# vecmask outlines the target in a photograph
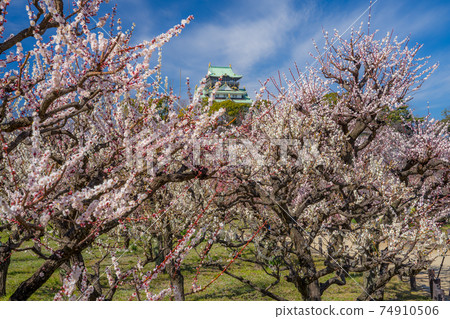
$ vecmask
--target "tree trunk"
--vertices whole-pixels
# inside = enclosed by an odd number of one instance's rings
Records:
[[[53,255],[53,259],[48,259],[30,278],[20,284],[20,285],[12,295],[11,294],[10,301],[22,301],[26,300],[42,286],[52,275],[61,265],[66,259],[64,258],[59,258]]]
[[[411,291],[418,291],[417,285],[416,282],[416,276],[414,275],[410,275],[410,285]]]
[[[184,278],[181,273],[180,269],[176,267],[175,260],[172,259],[166,267],[166,269],[170,277],[171,286],[173,290],[174,300],[179,301],[185,301],[184,284]],[[165,220],[165,231],[163,235],[164,256],[168,255],[172,249],[173,235],[169,219],[167,217]]]
[[[76,264],[84,268],[86,268],[87,278],[88,279],[87,286],[92,285],[94,289],[94,291],[89,295],[88,300],[90,301],[94,301],[99,297],[102,295],[102,291],[101,286],[99,282],[99,278],[97,270],[95,275],[90,274],[87,269],[85,264],[84,259],[81,253],[78,253],[71,256],[70,260],[72,264],[72,267]],[[81,275],[77,282],[77,286],[80,291],[82,290],[82,277]]]
[[[10,300],[26,300],[42,286],[62,264],[70,260],[72,255],[79,254],[88,247],[91,246],[96,237],[91,235],[89,228],[81,228],[81,230],[77,230],[73,227],[67,231],[62,225],[61,233],[67,233],[62,239],[69,241],[63,248],[59,250],[43,263],[43,265],[29,278],[26,281],[22,282],[12,295],[11,294]],[[108,232],[119,224],[119,219],[115,219],[108,222],[104,223],[99,235],[103,234]],[[158,189],[164,184],[158,185],[151,189]]]
[[[370,270],[364,273],[364,287],[365,291],[360,294],[357,299],[358,301],[370,300],[381,301],[384,297],[384,289],[388,282],[395,276],[399,274],[398,269],[394,268],[389,269],[389,264],[383,262],[381,265]]]
[[[2,297],[6,295],[6,288],[7,276],[10,263],[10,257],[11,251],[9,246],[7,242],[5,245],[1,245],[0,248],[0,297]]]
[[[181,273],[180,269],[175,269],[175,267],[171,265],[168,270],[168,272],[170,276],[170,280],[172,288],[174,292],[174,300],[177,301],[185,301],[184,284],[184,278]]]
[[[127,249],[129,248],[130,242],[130,236],[127,230],[121,232],[121,235],[124,240],[124,248]]]
[[[364,279],[363,286],[365,291],[360,294],[357,299],[361,301],[366,300],[375,299],[374,295],[372,298],[371,294],[373,293],[377,275],[377,270],[375,267],[374,269],[370,269],[369,271],[364,272]]]
[[[295,245],[295,251],[303,272],[304,274],[302,279],[298,273],[293,274],[293,280],[295,285],[297,289],[301,294],[305,301],[321,301],[321,296],[320,285],[318,279],[310,281],[316,274],[316,269],[315,265],[308,243],[299,231],[299,230],[292,226],[290,233],[292,239]]]
[[[383,271],[381,269],[379,272],[377,268],[368,271],[364,273],[364,285],[365,291],[358,298],[358,300],[365,300],[384,301],[384,286],[378,289],[376,289],[378,279],[383,275]]]
[[[373,298],[377,301],[383,301],[384,299],[385,284],[381,288],[377,289],[373,295]],[[379,268],[379,277],[383,277],[386,273],[389,265],[386,263],[382,263]]]
[[[306,291],[306,293],[303,297],[305,301],[321,301],[321,297],[320,286],[318,280],[316,280],[308,285],[305,291]]]
[[[57,269],[61,267],[62,264],[70,260],[73,255],[78,254],[92,243],[93,239],[85,241],[82,245],[77,246],[77,240],[70,242],[60,250],[58,250],[46,260],[38,270],[29,278],[25,281],[23,281],[11,296],[9,300],[26,300],[33,294],[43,285],[44,285]]]
[[[373,268],[368,271],[364,272],[364,281],[363,286],[365,291],[360,294],[357,298],[357,300],[374,300],[379,301],[383,300],[384,296],[384,286],[377,288],[378,280],[382,278],[387,271],[388,264],[382,262],[382,264]],[[373,248],[372,252],[379,250],[379,243]]]
[[[63,285],[64,280],[68,274],[71,270],[70,262],[69,261],[65,261],[65,262],[61,264],[61,266],[59,270],[59,275],[61,286]]]

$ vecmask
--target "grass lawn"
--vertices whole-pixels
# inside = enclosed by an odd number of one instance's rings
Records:
[[[187,295],[186,300],[272,300],[243,283],[225,274],[224,274],[204,291]],[[12,257],[7,283],[7,296],[0,299],[7,300],[17,286],[26,279],[41,265],[42,261],[30,252],[16,252]],[[361,286],[363,281],[362,274],[351,274],[351,278],[347,276],[347,284],[343,286],[334,285],[327,290],[323,296],[323,300],[355,300],[362,290]],[[275,280],[266,274],[260,267],[238,260],[228,269],[231,273],[243,277],[264,288]],[[429,300],[428,294],[424,291],[414,292],[409,292],[409,283],[400,281],[396,276],[388,285],[385,291],[385,300]],[[60,272],[56,271],[44,286],[39,289],[29,300],[51,300],[61,287]],[[189,293],[199,260],[198,254],[192,250],[182,265],[182,273],[185,279],[185,292]],[[301,296],[292,283],[288,283],[284,279],[270,291],[288,300],[301,300]],[[123,271],[136,264],[139,249],[124,253],[119,262]],[[198,280],[201,287],[207,284],[221,271],[211,268],[202,268]],[[169,279],[167,274],[162,274],[151,283],[151,290],[155,294],[169,286]],[[134,287],[126,282],[115,294],[114,300],[128,300],[134,291]],[[210,256],[212,260],[222,260],[223,265],[230,254],[222,248],[218,247],[211,251]],[[85,253],[84,257],[89,270],[92,265],[101,256],[101,252],[96,249]],[[104,273],[100,281],[106,293],[108,285],[106,275]],[[106,266],[110,265],[110,261],[107,257],[101,267],[103,273]],[[249,245],[243,255],[250,255],[253,246]],[[147,265],[143,271],[151,270],[154,265]],[[317,263],[322,266],[322,260],[317,256]],[[322,281],[330,278],[325,276]],[[201,252],[201,246],[196,250]],[[117,253],[118,258],[123,253]]]

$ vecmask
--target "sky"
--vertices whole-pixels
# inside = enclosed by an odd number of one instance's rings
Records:
[[[296,63],[302,71],[314,62],[310,55],[314,50],[313,39],[320,45],[323,38],[322,29],[331,32],[336,28],[344,37],[350,34],[344,32],[351,27],[358,27],[362,23],[367,23],[370,1],[334,0],[330,1],[316,0],[229,0],[225,1],[185,0],[111,0],[110,3],[116,3],[118,7],[118,15],[124,23],[124,27],[128,27],[135,23],[134,43],[149,40],[177,24],[184,18],[192,14],[195,19],[180,35],[163,47],[163,61],[162,76],[168,76],[171,85],[176,93],[186,97],[186,77],[190,78],[192,87],[206,75],[209,63],[218,66],[227,66],[231,64],[235,73],[245,75],[241,80],[241,86],[245,86],[252,98],[260,86],[260,82],[281,72],[289,73],[289,68],[294,68]],[[417,116],[426,115],[429,111],[432,117],[439,119],[443,110],[450,107],[449,91],[450,85],[450,0],[373,0],[371,12],[371,30],[379,30],[379,35],[384,35],[389,31],[401,38],[409,36],[412,44],[423,44],[423,48],[419,51],[419,57],[430,56],[430,64],[439,63],[439,67],[426,83],[413,95],[414,99],[409,104]],[[12,0],[18,4],[25,4],[26,0]]]
[[[290,68],[294,68],[294,61],[303,70],[314,62],[309,53],[314,51],[313,40],[320,44],[323,37],[322,30],[332,31],[336,29],[342,33],[352,26],[359,27],[361,22],[367,22],[369,1],[255,0],[202,1],[176,0],[157,1],[151,0],[117,0],[119,14],[127,21],[133,21],[136,25],[136,40],[150,39],[191,14],[196,18],[180,35],[163,48],[163,75],[167,75],[176,93],[180,91],[180,69],[182,80],[181,94],[186,91],[185,78],[190,77],[191,83],[198,83],[207,72],[208,64],[223,66],[231,64],[235,73],[244,75],[240,83],[247,88],[251,97],[260,86],[260,82],[272,76],[278,76],[278,71],[288,73]],[[439,63],[439,67],[426,83],[414,95],[414,99],[409,103],[415,114],[419,116],[427,115],[428,109],[432,117],[441,118],[442,109],[450,108],[450,1],[438,0],[421,1],[417,0],[375,0],[371,12],[371,28],[380,30],[380,36],[392,31],[401,38],[411,36],[411,43],[423,44],[423,48],[419,52],[419,56],[431,56],[430,63]]]

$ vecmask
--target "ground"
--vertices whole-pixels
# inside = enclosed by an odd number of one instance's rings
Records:
[[[450,254],[449,252],[444,256],[435,256],[437,257],[434,261],[431,266],[435,271],[436,276],[441,268],[441,270],[439,277],[441,280],[441,287],[444,291],[448,297],[450,294]],[[417,282],[418,288],[423,290],[429,292],[429,283],[428,274],[426,270],[420,273],[417,277]],[[442,263],[442,268],[440,267]]]
[[[230,276],[224,274],[203,292],[187,295],[187,300],[272,300]],[[7,292],[8,296],[0,299],[5,301],[20,282],[29,277],[39,265],[41,261],[30,252],[17,252],[12,258],[7,285]],[[429,300],[429,293],[423,289],[417,292],[410,292],[409,283],[405,277],[403,281],[396,277],[386,287],[385,300]],[[352,278],[347,278],[347,286],[333,286],[324,293],[323,300],[355,300],[360,293],[363,279],[361,274],[350,274]],[[268,276],[257,266],[237,260],[229,269],[231,273],[251,280],[261,287],[267,287],[274,279]],[[59,272],[53,275],[47,283],[32,296],[30,300],[51,300],[61,287]],[[185,291],[189,293],[199,259],[197,252],[193,251],[182,266],[182,272],[185,278]],[[282,279],[280,283],[270,291],[289,300],[301,300],[300,295],[293,285]],[[220,271],[214,268],[202,268],[199,277],[199,284],[205,287]],[[119,260],[123,270],[135,264],[137,250],[125,253]],[[156,279],[151,285],[153,294],[157,292],[168,287],[168,275],[164,274]],[[130,285],[125,285],[123,289],[119,289],[114,300],[128,300],[134,290]],[[211,254],[211,260],[217,260],[222,259],[222,265],[229,254],[222,248],[216,248]],[[89,268],[101,253],[95,250],[83,255]],[[448,292],[449,264],[450,258],[447,258],[441,277],[445,283],[444,287]],[[427,284],[427,279],[426,275],[419,275],[418,285],[424,288]],[[101,282],[103,286],[108,287],[106,275],[102,275]],[[253,248],[249,246],[243,255],[250,254]],[[438,258],[433,266],[439,266],[441,259]],[[321,263],[321,258],[316,256],[317,260]],[[145,270],[151,270],[150,264]],[[102,269],[109,263],[105,262]],[[201,251],[200,247],[197,251]]]

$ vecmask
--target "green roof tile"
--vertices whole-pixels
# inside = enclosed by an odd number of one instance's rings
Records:
[[[227,67],[213,66],[209,66],[207,75],[215,77],[228,76],[232,78],[241,78],[242,76],[243,75],[238,75],[234,73],[231,67],[232,66]]]
[[[238,103],[252,104],[253,102],[248,96],[247,92],[245,88],[240,88],[230,87],[228,82],[224,82],[220,87],[216,93],[215,100],[219,102],[224,101],[230,99]],[[207,77],[221,77],[226,76],[239,80],[243,75],[238,75],[233,72],[231,65],[228,67],[213,66],[209,65],[208,70]],[[203,97],[209,96],[212,90],[212,86],[203,90]],[[241,98],[230,98],[236,96],[237,94],[241,95]]]

